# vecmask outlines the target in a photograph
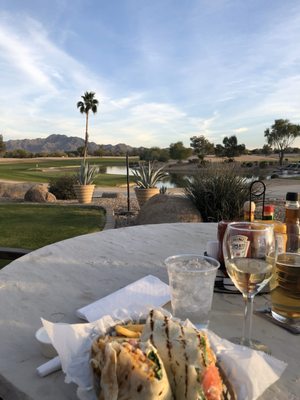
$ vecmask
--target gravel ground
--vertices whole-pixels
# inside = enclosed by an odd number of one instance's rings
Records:
[[[139,206],[135,197],[130,198],[130,207],[128,211],[128,207],[127,196],[118,193],[118,197],[114,198],[97,198],[93,200],[93,204],[96,204],[102,207],[106,210],[107,214],[113,215],[115,222],[115,228],[117,228],[135,225],[135,220],[139,210]]]

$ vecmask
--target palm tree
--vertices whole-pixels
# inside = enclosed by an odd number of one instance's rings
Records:
[[[99,102],[95,97],[95,93],[93,92],[85,92],[83,96],[80,97],[84,100],[82,101],[77,102],[77,109],[78,107],[81,114],[85,113],[86,115],[86,130],[85,135],[84,156],[84,162],[87,156],[88,146],[88,136],[89,138],[88,131],[89,111],[91,111],[95,114],[97,111],[97,107],[99,103]]]

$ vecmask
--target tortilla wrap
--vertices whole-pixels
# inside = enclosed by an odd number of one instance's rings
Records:
[[[148,400],[158,399],[165,400],[173,400],[171,389],[163,363],[156,350],[149,342],[143,343],[136,341],[127,341],[119,342],[110,338],[109,340],[99,339],[93,345],[93,356],[91,363],[95,373],[95,385],[99,400],[141,400],[139,399]]]
[[[195,400],[202,399],[217,400],[222,399],[222,382],[218,370],[215,366],[216,358],[210,346],[206,333],[198,330],[190,326],[184,326],[178,321],[170,318],[158,310],[151,310],[146,322],[142,335],[141,340],[146,342],[148,339],[157,350],[164,364],[169,380],[175,400]]]

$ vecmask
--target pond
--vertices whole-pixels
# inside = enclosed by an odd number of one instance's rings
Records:
[[[169,176],[164,179],[163,181],[158,183],[157,186],[160,187],[165,186],[169,188],[182,187],[185,179],[190,178],[193,176],[191,175],[187,175],[183,173],[169,173]],[[106,167],[101,167],[101,172],[103,173],[117,175],[125,175],[127,174],[126,169],[126,167],[118,166],[104,166]],[[263,178],[255,176],[249,175],[251,176],[245,176],[249,182],[249,183],[253,180],[259,179]],[[132,176],[130,169],[129,170],[129,175]],[[263,179],[267,179],[270,177],[264,177]]]

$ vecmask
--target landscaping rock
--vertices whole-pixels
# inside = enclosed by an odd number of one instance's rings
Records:
[[[53,194],[49,192],[45,186],[41,184],[37,184],[32,187],[25,193],[24,200],[26,201],[42,203],[43,202],[55,202],[56,198]]]
[[[32,187],[32,183],[12,183],[0,182],[0,197],[11,199],[24,199],[24,196],[27,191]]]
[[[149,199],[141,208],[135,223],[139,225],[146,224],[172,223],[181,222],[202,222],[202,218],[200,213],[191,200],[186,197],[173,195],[162,194],[158,194]]]

